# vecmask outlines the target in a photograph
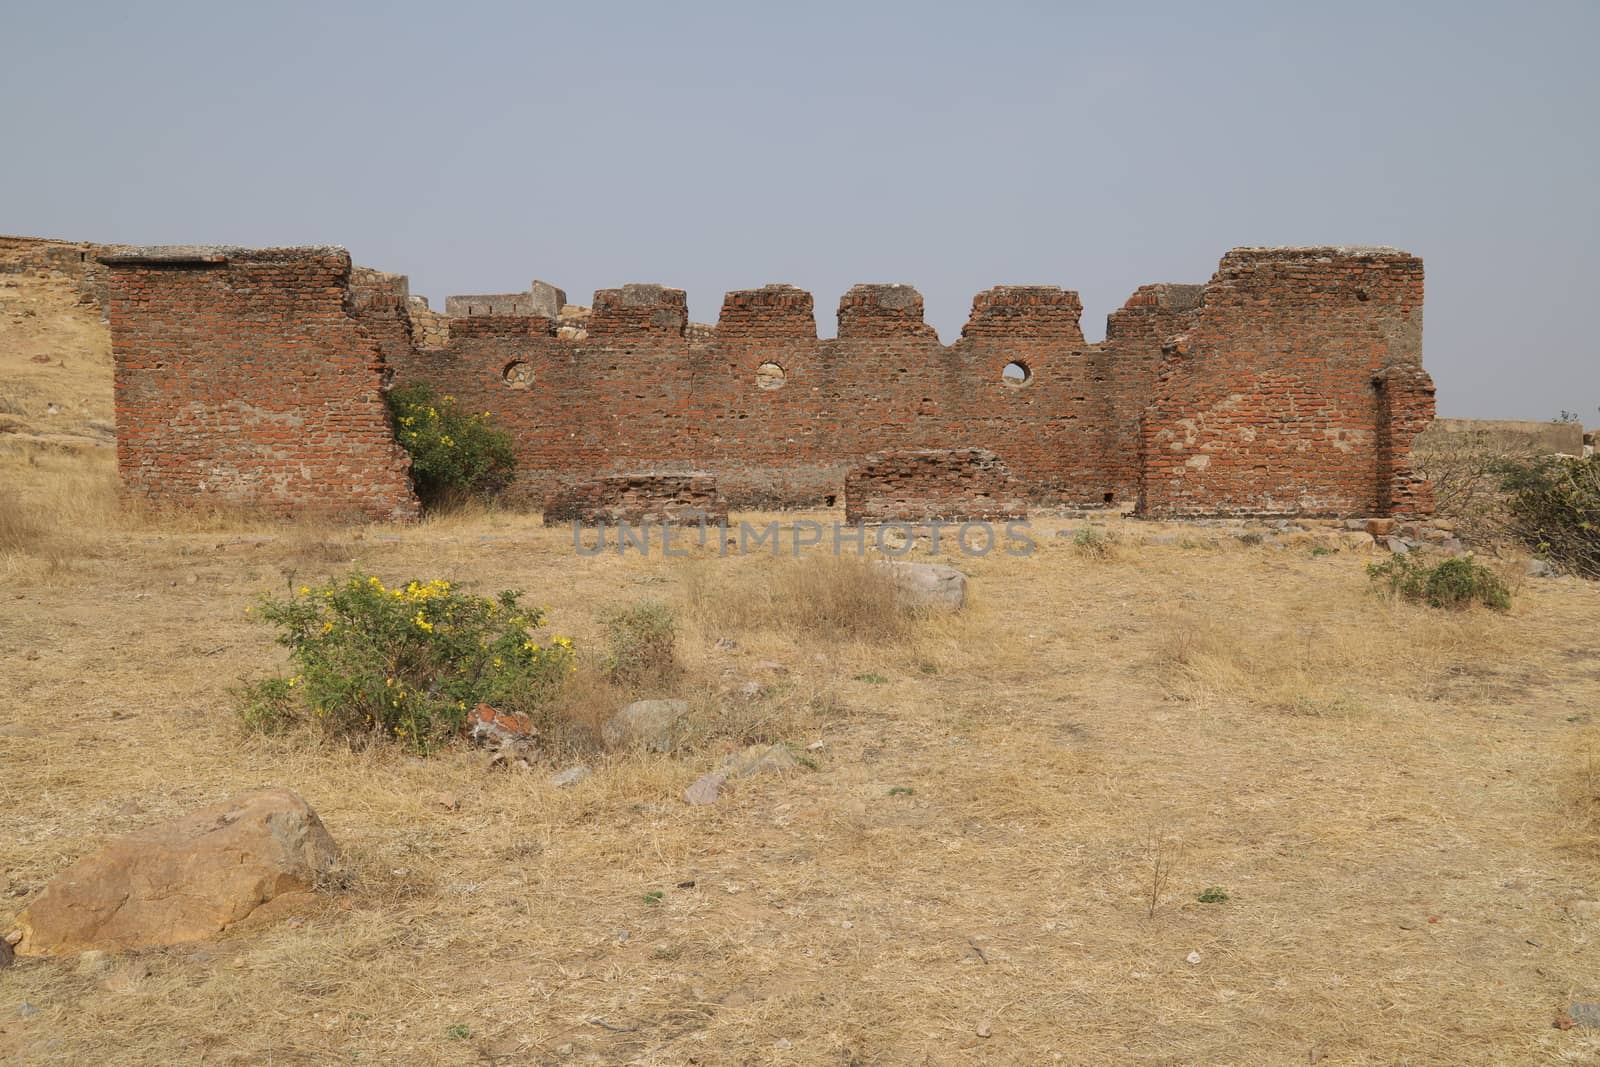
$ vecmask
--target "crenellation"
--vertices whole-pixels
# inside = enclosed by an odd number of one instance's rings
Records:
[[[1426,514],[1431,498],[1409,459],[1412,438],[1433,418],[1432,384],[1421,367],[1422,262],[1395,249],[1233,249],[1208,283],[1143,285],[1108,317],[1104,342],[1084,341],[1078,293],[1053,286],[999,286],[976,294],[962,337],[946,346],[923,320],[923,297],[909,285],[856,285],[840,299],[838,336],[818,338],[812,294],[781,283],[726,293],[716,325],[690,323],[684,291],[646,283],[596,291],[592,308],[573,307],[551,286],[540,314],[513,314],[502,308],[440,317],[410,293],[404,276],[352,267],[342,249],[257,250],[181,248],[110,253],[120,411],[126,410],[124,480],[133,488],[180,497],[219,492],[288,509],[336,500],[311,488],[338,471],[362,469],[361,514],[398,514],[415,505],[395,495],[393,443],[374,400],[384,381],[424,381],[508,429],[519,455],[513,498],[538,503],[560,488],[652,470],[703,471],[734,506],[825,506],[839,500],[851,478],[875,477],[872,456],[884,456],[883,486],[913,486],[913,498],[958,510],[964,491],[989,478],[995,500],[1081,505],[1137,505],[1144,514],[1327,515]],[[205,413],[183,421],[183,442],[169,441],[149,414],[184,400]],[[318,451],[333,444],[303,426],[363,427],[341,460]],[[330,394],[313,359],[362,369]],[[152,369],[166,361],[183,368],[170,382]],[[272,399],[269,435],[259,394]],[[222,478],[194,475],[207,462]],[[381,429],[388,452],[366,436]]]
[[[1052,286],[999,286],[977,294],[974,298],[971,315],[961,331],[964,338],[992,337],[1001,339],[1046,336],[1065,341],[1082,341],[1081,319],[1082,307],[1078,293]]]
[[[936,331],[924,321],[924,301],[920,293],[912,286],[895,284],[857,284],[841,298],[838,311],[838,338],[895,337],[936,338]]]
[[[616,289],[603,289],[595,292],[592,308],[586,327],[589,339],[624,337],[632,335],[656,335],[682,338],[688,321],[686,293],[680,289],[669,289],[658,284],[630,283]]]

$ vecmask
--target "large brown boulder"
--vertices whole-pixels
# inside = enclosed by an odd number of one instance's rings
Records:
[[[261,904],[287,893],[309,890],[337,857],[337,846],[309,804],[289,789],[272,789],[248,794],[113,841],[59,873],[19,918],[22,937],[15,950],[25,956],[69,955],[89,950],[119,951],[202,940],[244,918]]]

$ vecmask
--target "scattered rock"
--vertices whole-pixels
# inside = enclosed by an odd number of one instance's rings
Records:
[[[1410,546],[1403,539],[1393,536],[1388,536],[1383,538],[1383,544],[1392,554],[1404,554],[1410,551]]]
[[[1555,577],[1560,573],[1552,564],[1545,560],[1539,559],[1529,559],[1525,566],[1525,572],[1528,577],[1549,578]]]
[[[550,777],[549,784],[558,788],[565,788],[573,786],[585,780],[591,773],[591,769],[586,765],[580,764],[569,768]]]
[[[175,820],[117,839],[58,874],[19,918],[22,935],[16,951],[23,956],[62,956],[94,949],[117,951],[190,942],[213,936],[279,895],[311,889],[337,857],[337,847],[311,806],[289,789],[271,789],[240,796]]]
[[[1566,1014],[1576,1026],[1591,1029],[1600,1029],[1600,1003],[1584,1002],[1574,1002],[1570,1006]]]
[[[774,661],[760,661],[754,665],[756,670],[765,671],[777,674],[783,674],[788,673],[788,667],[781,663]]]
[[[1372,518],[1365,521],[1364,529],[1376,539],[1388,537],[1394,533],[1396,524],[1393,518]]]
[[[435,795],[435,802],[445,810],[453,812],[460,810],[460,800],[458,796],[451,792],[441,792]]]
[[[757,680],[748,680],[739,685],[735,691],[736,695],[745,700],[750,701],[757,700],[767,692],[767,688]]]
[[[975,1031],[977,1037],[986,1039],[992,1036],[992,1023],[986,1019],[979,1022]]]
[[[498,749],[509,743],[521,747],[531,749],[537,746],[537,732],[528,717],[512,713],[500,712],[485,703],[481,703],[469,713],[463,729],[469,740],[483,748]]]
[[[1180,544],[1182,539],[1178,534],[1164,533],[1162,534],[1148,535],[1143,540],[1145,545],[1160,546],[1172,546]]]
[[[800,765],[784,744],[762,745],[758,744],[747,748],[724,759],[719,767],[719,771],[725,778],[741,778],[767,771],[794,769]]]
[[[718,799],[721,786],[725,783],[726,777],[719,773],[709,773],[698,779],[684,791],[684,798],[687,803],[698,806],[713,804]]]
[[[875,560],[872,565],[888,574],[903,593],[919,608],[960,612],[965,603],[967,592],[967,576],[962,572],[946,565],[883,560]]]
[[[806,745],[806,750],[810,752],[822,751],[826,746],[824,740],[816,740]]]
[[[39,1009],[28,1001],[25,1000],[20,1003],[18,1011],[19,1016],[24,1019],[31,1018],[39,1014]]]
[[[31,357],[31,362],[38,364],[46,364],[51,361],[51,357],[46,354],[37,354]]]
[[[715,642],[713,647],[720,651],[734,651],[739,647],[737,640],[725,637],[721,637]]]
[[[1201,953],[1197,951],[1191,951],[1186,957],[1186,962],[1192,965],[1196,965],[1200,963],[1202,959]]]
[[[656,753],[670,750],[674,728],[688,712],[688,702],[678,699],[652,699],[636,701],[624,707],[602,727],[602,741],[608,749],[642,748]]]

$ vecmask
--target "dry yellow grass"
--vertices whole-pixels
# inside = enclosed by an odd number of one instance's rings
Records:
[[[567,534],[510,512],[486,512],[405,528],[268,528],[220,521],[205,533],[117,510],[100,449],[77,459],[100,496],[50,491],[69,468],[20,467],[16,452],[0,453],[0,477],[24,495],[45,490],[38,534],[10,553],[0,614],[0,927],[69,862],[107,838],[259,784],[285,784],[306,795],[346,850],[345,868],[312,911],[233,931],[216,942],[141,954],[151,977],[118,989],[64,961],[26,961],[0,973],[0,1063],[745,1064],[1527,1064],[1596,1062],[1600,1034],[1550,1025],[1572,1000],[1600,1000],[1600,927],[1568,913],[1567,900],[1600,895],[1589,757],[1600,690],[1595,587],[1568,579],[1527,583],[1510,613],[1448,615],[1372,597],[1361,555],[1263,547],[1141,547],[1134,522],[1108,559],[1080,552],[1042,520],[1035,555],[967,561],[974,603],[960,618],[922,621],[890,641],[863,633],[823,636],[760,591],[810,579],[772,558],[575,558]],[[680,609],[679,654],[702,728],[679,756],[594,757],[589,780],[561,791],[539,774],[488,773],[465,751],[430,758],[240,733],[227,708],[226,687],[277,662],[270,634],[242,614],[254,595],[354,567],[392,579],[437,576],[526,590],[583,649],[600,647],[599,612],[651,595]],[[681,791],[737,743],[774,738],[823,743],[814,768],[732,782],[714,807],[687,807]],[[586,669],[564,710],[592,727],[629,695]],[[69,503],[104,515],[88,552],[46,559]],[[1154,846],[1173,864],[1149,911]],[[749,704],[726,691],[752,677],[772,690]],[[1210,885],[1230,895],[1222,905],[1195,900]]]

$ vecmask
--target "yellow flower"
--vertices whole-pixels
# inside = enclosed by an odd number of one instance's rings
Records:
[[[287,682],[288,686],[291,687],[295,686],[297,679],[293,677],[290,677]]]
[[[326,634],[332,631],[334,627],[333,623],[330,621],[324,623],[321,633]]]
[[[302,586],[299,591],[299,595],[304,596],[309,595],[310,591],[309,586]]]

